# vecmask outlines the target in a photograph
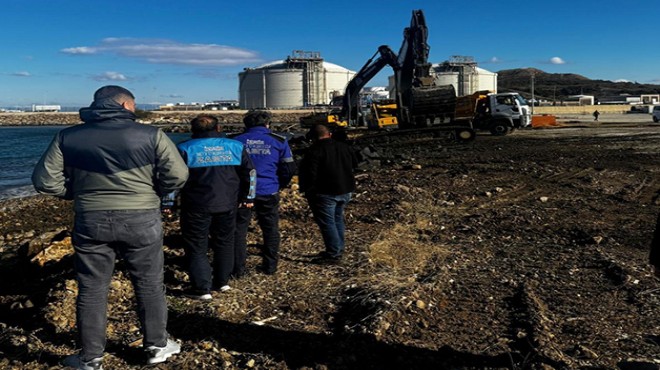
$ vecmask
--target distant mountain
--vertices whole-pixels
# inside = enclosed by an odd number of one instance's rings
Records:
[[[534,94],[536,99],[554,100],[559,101],[574,95],[593,95],[596,99],[626,94],[636,96],[643,94],[660,94],[660,85],[650,84],[642,84],[635,82],[616,82],[604,80],[592,80],[586,77],[576,74],[547,73],[541,70],[532,68],[520,69],[502,70],[498,72],[498,92],[505,92],[513,91],[521,93],[526,98],[531,98],[531,75],[534,74]]]

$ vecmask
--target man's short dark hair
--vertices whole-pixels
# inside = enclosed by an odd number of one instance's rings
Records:
[[[108,85],[100,88],[95,92],[94,97],[94,101],[97,101],[105,99],[111,99],[120,104],[126,101],[131,100],[135,100],[135,96],[128,90],[120,86],[114,85]]]
[[[330,128],[326,125],[321,123],[317,123],[312,126],[306,136],[310,140],[316,141],[325,136],[331,133],[331,132]]]
[[[247,112],[243,119],[243,122],[246,127],[265,126],[271,123],[272,119],[272,115],[270,112],[262,110],[256,110]]]
[[[206,114],[202,114],[195,117],[191,122],[191,131],[194,133],[200,133],[207,132],[215,130],[218,124],[218,119],[214,116]]]

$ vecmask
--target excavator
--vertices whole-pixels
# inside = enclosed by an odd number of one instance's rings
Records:
[[[451,122],[456,102],[456,94],[452,85],[436,86],[430,73],[431,65],[428,61],[430,47],[427,42],[428,32],[424,15],[422,10],[413,10],[410,26],[404,29],[402,44],[397,55],[388,45],[381,45],[376,52],[363,66],[349,82],[342,98],[341,110],[323,119],[329,123],[339,126],[357,126],[365,121],[360,102],[360,92],[371,79],[388,65],[394,70],[395,91],[394,101],[387,104],[372,103],[372,117],[387,116],[380,119],[380,127],[384,124],[402,129],[418,129]],[[470,140],[475,137],[475,133],[469,125],[441,125],[435,129],[453,131],[456,138],[462,141]]]

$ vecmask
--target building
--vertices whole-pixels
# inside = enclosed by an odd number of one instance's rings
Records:
[[[564,101],[563,100],[564,105],[577,105],[581,106],[588,105],[594,105],[595,103],[595,97],[591,95],[575,95],[567,97]]]
[[[472,94],[478,91],[489,90],[487,91],[497,92],[497,74],[478,67],[472,56],[451,56],[449,60],[437,64],[433,64],[431,68],[430,73],[434,78],[435,85],[440,86],[452,85],[456,92],[457,96],[463,96]],[[394,95],[394,76],[390,76],[388,89],[393,97]]]
[[[643,101],[640,96],[634,96],[627,94],[619,94],[621,95],[609,96],[602,96],[598,98],[598,104],[606,105],[619,104],[629,104],[627,105],[635,104],[639,104]]]
[[[346,86],[356,73],[343,67],[324,61],[321,57],[319,52],[295,51],[287,59],[273,62],[254,68],[247,68],[239,74],[239,105],[241,109],[269,108],[274,109],[293,109],[317,105],[325,105],[330,104],[332,97],[343,94]]]
[[[57,112],[61,111],[61,106],[59,105],[32,105],[32,112]]]

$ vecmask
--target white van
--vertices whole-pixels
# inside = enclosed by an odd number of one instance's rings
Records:
[[[657,123],[660,121],[660,105],[655,105],[653,108],[652,113],[652,117],[654,122]]]

